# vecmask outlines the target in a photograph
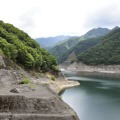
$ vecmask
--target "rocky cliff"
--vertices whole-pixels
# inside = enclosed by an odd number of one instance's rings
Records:
[[[60,96],[59,96],[44,84],[40,84],[36,83],[35,85],[33,78],[31,76],[31,83],[29,84],[24,85],[18,84],[24,78],[29,74],[27,73],[14,64],[7,60],[1,56],[0,57],[0,120],[79,120],[79,119],[73,109],[71,108],[65,103],[61,100]]]

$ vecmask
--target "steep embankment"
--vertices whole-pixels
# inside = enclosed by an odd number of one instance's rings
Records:
[[[52,74],[50,73],[56,73],[58,72],[56,59],[52,56],[46,51],[42,48],[32,39],[25,33],[22,31],[16,28],[10,24],[6,24],[1,21],[0,22],[0,120],[79,120],[79,119],[73,110],[67,104],[62,101],[58,95],[49,88],[51,81],[55,79]]]
[[[6,119],[15,120],[79,120],[79,119],[76,114],[67,104],[63,102],[59,96],[55,93],[56,92],[57,92],[60,91],[58,86],[61,85],[59,83],[57,87],[56,84],[46,77],[45,78],[45,74],[43,77],[36,78],[36,76],[32,76],[28,73],[26,72],[14,63],[13,62],[14,68],[10,68],[11,64],[10,66],[6,66],[6,62],[12,62],[7,59],[8,60],[4,60],[2,56],[0,56],[0,120],[8,120]],[[31,82],[28,84],[19,84],[21,80],[27,78],[29,77]],[[64,86],[67,82],[67,86],[70,85],[65,79],[64,84]],[[56,81],[56,83],[60,82],[61,81]],[[51,89],[52,89],[55,90],[56,91],[54,92]],[[61,88],[61,89],[62,90],[64,87]],[[48,86],[52,87],[50,88]]]
[[[20,30],[12,25],[7,23],[5,23],[2,21],[0,21],[0,54],[4,56],[4,55],[8,58],[20,65],[27,69],[32,69],[40,71],[44,71],[55,72],[57,69],[57,62],[55,58],[55,57],[48,53],[45,49],[41,48],[39,44],[34,40],[26,33],[21,30]]]
[[[11,89],[17,86],[12,87],[2,88],[0,90],[0,120],[8,120],[6,119],[15,120],[79,120],[77,116],[70,107],[61,100],[59,96],[52,92],[51,90],[44,86],[40,85],[38,86],[34,86],[34,91],[27,91],[20,93],[11,93],[10,90]],[[23,88],[23,85],[21,88],[20,85],[17,89]],[[24,86],[24,89],[28,87],[26,86]]]

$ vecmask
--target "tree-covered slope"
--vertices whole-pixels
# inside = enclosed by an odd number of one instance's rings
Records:
[[[70,39],[62,43],[55,46],[48,51],[53,55],[56,56],[56,57],[59,61],[59,57],[63,54],[67,52],[65,51],[67,51],[71,48],[76,44],[79,43],[77,42],[81,40],[77,37],[77,39],[75,36],[74,38],[70,38]]]
[[[99,27],[100,28],[94,28],[89,31],[84,35],[82,36],[86,39],[87,38],[93,38],[103,36],[110,32],[111,31],[107,28],[103,28]]]
[[[78,48],[79,49],[84,49],[84,47],[85,47],[85,50],[88,43],[92,45],[92,43],[90,39],[90,43],[87,41],[87,43],[85,42],[85,45],[87,45],[83,47],[82,48],[80,44],[80,48],[78,44],[80,43],[79,42],[83,41],[90,38],[93,38],[92,40],[93,40],[93,45],[94,44],[94,41],[93,39],[101,36],[103,36],[107,34],[110,30],[106,28],[97,28],[95,29],[95,28],[89,31],[85,34],[79,37],[76,37],[70,38],[62,43],[55,46],[49,50],[51,54],[52,54],[57,57],[58,61],[61,62],[65,61],[67,58],[71,53],[72,52],[75,50],[75,54],[77,50],[79,52]],[[76,45],[76,51],[75,49],[74,45],[75,47]],[[96,39],[95,41],[97,42]],[[84,45],[84,42],[83,43]],[[88,46],[89,48],[89,45]]]
[[[79,54],[94,46],[100,43],[103,37],[96,37],[98,38],[93,38],[87,39],[83,41],[81,41],[76,45],[69,50],[65,53],[60,56],[59,57],[59,62],[61,63],[67,60],[70,62],[76,60],[76,58],[77,57],[78,57]],[[73,58],[69,59],[69,57],[71,54],[75,54],[73,55],[77,56]]]
[[[7,57],[12,60],[18,64],[19,64],[25,67],[25,68],[41,70],[42,71],[52,71],[56,70],[56,68],[57,62],[55,58],[51,55],[44,49],[40,47],[38,43],[34,40],[27,34],[21,30],[20,30],[12,25],[7,23],[5,23],[2,21],[0,21],[0,53],[6,57]]]
[[[105,36],[102,41],[101,44],[97,45],[94,47],[93,47],[90,49],[84,52],[79,55],[78,60],[83,62],[87,64],[93,65],[104,64],[108,65],[111,64],[111,65],[116,64],[120,64],[120,28],[116,28],[118,29],[113,29],[110,33]]]

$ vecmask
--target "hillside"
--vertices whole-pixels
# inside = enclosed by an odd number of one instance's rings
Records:
[[[105,36],[102,41],[101,44],[97,45],[90,49],[80,54],[78,58],[79,61],[85,63],[85,64],[94,65],[103,64],[108,65],[112,65],[116,64],[116,65],[120,64],[120,28],[116,28],[118,29],[113,29],[110,33]]]
[[[68,36],[60,35],[62,36],[51,37],[43,38],[39,38],[35,39],[43,48],[48,49],[49,49],[58,43],[62,41],[71,37],[72,36]]]
[[[87,38],[93,38],[103,36],[110,32],[111,31],[107,28],[103,28],[99,27],[100,28],[94,28],[89,31],[84,35],[82,36],[86,39]]]
[[[51,55],[44,49],[40,47],[38,43],[34,40],[27,34],[21,30],[20,30],[12,25],[7,23],[5,23],[2,21],[0,21],[0,55],[1,55],[8,58],[25,68],[28,69],[43,71],[56,71],[57,69],[57,62],[55,58]]]
[[[79,37],[71,38],[62,43],[55,46],[48,51],[55,56],[56,56],[56,57],[60,63],[61,62],[62,62],[67,59],[67,58],[71,52],[73,52],[74,50],[72,49],[76,49],[75,51],[76,51],[80,52],[79,51],[78,49],[83,49],[85,48],[81,48],[81,45],[80,48],[79,48],[79,44],[78,46],[79,42],[80,42],[90,38],[93,37],[93,39],[98,37],[106,35],[110,30],[106,28],[95,28],[97,29],[93,29],[89,31],[85,34]],[[85,45],[90,44],[91,44],[92,47],[92,40],[92,38],[90,41],[91,43],[87,42],[88,43],[84,42],[86,43],[83,42],[82,44],[87,44]],[[94,39],[93,41],[93,46],[94,44]],[[89,48],[89,45],[88,46]],[[77,47],[74,47],[75,46]]]
[[[76,45],[69,50],[65,53],[60,56],[58,60],[59,60],[59,63],[61,63],[65,61],[70,61],[68,62],[76,61],[79,54],[94,46],[100,43],[103,37],[99,37],[95,38],[90,38],[83,41],[81,41]]]
[[[76,37],[78,38],[71,38],[68,40],[62,43],[55,46],[48,51],[53,55],[59,60],[59,57],[64,53],[74,46],[74,45],[78,43],[79,40],[80,42],[80,38]]]
[[[58,80],[54,81],[50,78],[50,73],[38,73],[34,71],[35,74],[32,74],[26,70],[23,69],[19,66],[9,59],[5,57],[5,58],[0,55],[0,120],[79,120],[78,116],[76,114],[71,107],[69,107],[66,103],[65,104],[57,93],[59,93],[66,88],[75,86],[79,86],[79,82],[65,80],[63,76],[62,75],[60,79],[60,74],[59,73],[59,78],[55,78]]]

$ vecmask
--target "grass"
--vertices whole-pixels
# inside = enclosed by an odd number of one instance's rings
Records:
[[[29,78],[25,78],[19,83],[22,84],[26,84],[30,83],[30,79]]]
[[[51,80],[54,81],[55,81],[55,76],[53,75],[51,75]]]
[[[4,54],[2,50],[0,48],[0,55],[3,56],[4,56]]]
[[[46,76],[48,76],[46,77],[52,80],[53,81],[55,81],[55,76],[49,73],[48,72]]]

